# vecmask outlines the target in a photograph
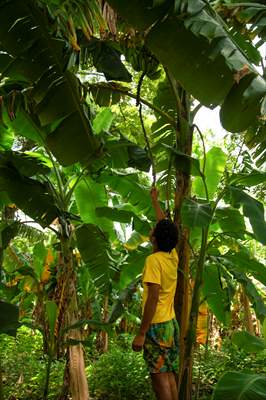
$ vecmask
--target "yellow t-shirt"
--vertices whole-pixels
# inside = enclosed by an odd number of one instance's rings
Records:
[[[174,299],[177,281],[178,254],[174,248],[170,253],[160,251],[152,254],[146,258],[142,279],[144,291],[143,294],[143,310],[144,308],[148,294],[148,287],[147,283],[155,283],[160,285],[159,297],[155,313],[151,323],[158,323],[167,321],[172,319],[175,317],[174,304]]]

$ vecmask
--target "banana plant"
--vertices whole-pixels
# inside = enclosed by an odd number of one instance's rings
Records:
[[[71,49],[67,50],[66,42],[62,36],[57,38],[50,23],[44,6],[40,7],[32,0],[22,2],[10,0],[0,2],[0,26],[0,68],[1,76],[5,78],[5,83],[1,88],[1,108],[4,107],[4,117],[1,123],[1,131],[5,132],[7,128],[12,125],[12,129],[27,137],[47,146],[57,159],[64,165],[69,165],[80,160],[89,160],[100,155],[100,145],[93,133],[88,117],[89,110],[83,99],[81,85],[74,73],[70,71],[69,59],[71,55]]]
[[[259,400],[265,399],[266,391],[266,385],[265,376],[257,374],[250,374],[233,371],[228,371],[219,380],[216,385],[212,397],[213,400],[217,400],[225,398],[229,398],[233,400],[239,399],[239,393],[241,393],[241,399],[247,399],[254,396]],[[264,340],[248,333],[249,332],[244,331],[235,332],[232,337],[232,341],[235,345],[249,353],[258,353],[266,350],[266,346],[265,335]],[[266,321],[265,317],[263,326],[265,332]]]

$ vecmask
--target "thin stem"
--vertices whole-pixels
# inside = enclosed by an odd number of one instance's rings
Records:
[[[203,174],[205,174],[206,160],[206,149],[203,135],[201,131],[197,125],[195,124],[193,124],[192,128],[196,128],[196,129],[199,134],[200,138],[202,142],[203,152],[204,157],[203,160],[203,166],[202,170]]]
[[[146,71],[143,71],[140,77],[138,84],[137,91],[136,106],[139,106],[140,101],[141,87],[146,74]]]
[[[1,354],[0,357],[0,400],[4,400],[3,382],[3,374],[2,367]]]
[[[242,141],[242,143],[240,147],[239,151],[234,164],[232,170],[234,172],[238,163],[238,160],[242,152],[243,147],[244,145],[244,141]]]
[[[66,195],[66,204],[70,203],[71,197],[77,185],[80,181],[83,176],[84,176],[84,172],[86,171],[86,167],[84,167],[81,171],[72,187],[69,190]],[[67,183],[67,188],[69,185],[69,180]]]
[[[169,213],[169,217],[171,217],[170,212],[170,201],[171,183],[171,176],[172,160],[173,156],[171,152],[171,154],[169,160],[167,176],[166,196],[166,198],[167,212]]]
[[[196,106],[195,107],[191,112],[192,120],[193,123],[195,117],[197,113],[200,109],[202,106],[202,104],[200,103]]]
[[[139,97],[139,102],[145,105],[151,109],[156,112],[164,118],[167,119],[168,123],[175,128],[176,128],[176,124],[174,118],[173,118],[168,114],[156,106],[141,97]],[[123,89],[110,84],[107,86],[111,91],[123,94],[136,100],[137,100],[137,95],[134,94],[123,88]],[[95,85],[86,84],[89,88],[94,86]],[[98,84],[97,86],[101,87],[102,86]],[[103,86],[106,87],[106,84]]]
[[[44,386],[43,400],[47,400],[48,398],[49,388],[50,374],[51,370],[52,358],[50,354],[48,355],[48,359],[46,367],[45,385]]]
[[[53,167],[55,174],[58,186],[59,194],[60,194],[59,197],[57,193],[57,197],[59,201],[60,200],[61,205],[64,211],[65,207],[65,202],[64,187],[59,171],[56,165],[52,155],[49,149],[46,148],[47,153],[53,165]],[[53,185],[50,186],[53,187]]]
[[[152,171],[153,181],[152,185],[155,186],[156,182],[156,174],[155,165],[151,149],[147,134],[144,123],[142,113],[142,105],[143,104],[139,103],[139,115],[143,132],[147,148],[147,149],[151,162]]]
[[[203,164],[202,171],[200,171],[200,176],[201,176],[205,191],[205,193],[207,201],[209,201],[209,197],[208,188],[206,182],[205,172],[206,164],[206,149],[204,140],[202,132],[196,124],[194,124],[193,123],[192,128],[195,128],[199,134],[200,138],[202,142],[203,152]]]

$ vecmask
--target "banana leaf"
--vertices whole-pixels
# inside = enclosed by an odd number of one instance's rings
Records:
[[[51,35],[50,24],[45,13],[33,0],[26,0],[22,2],[18,0],[0,0],[0,73],[12,82],[20,82],[22,86],[30,91],[29,102],[32,106],[27,108],[29,119],[38,126],[42,139],[62,165],[69,165],[81,160],[90,158],[99,155],[99,143],[93,135],[91,126],[86,113],[86,108],[82,100],[80,83],[73,73],[67,70],[68,58],[64,40]],[[25,109],[26,105],[20,104]],[[11,120],[8,125],[12,126]]]
[[[230,372],[226,372],[220,379],[215,387],[214,392],[212,396],[212,400],[223,400],[227,399],[234,400],[265,400],[266,396],[266,380],[265,376],[261,375],[253,374],[248,374],[237,372],[232,371]]]

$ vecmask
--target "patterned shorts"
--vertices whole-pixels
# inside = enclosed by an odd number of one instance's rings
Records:
[[[175,319],[165,322],[152,324],[146,334],[144,346],[144,358],[147,364],[150,373],[172,372],[178,369],[179,341],[179,329],[177,321]]]

